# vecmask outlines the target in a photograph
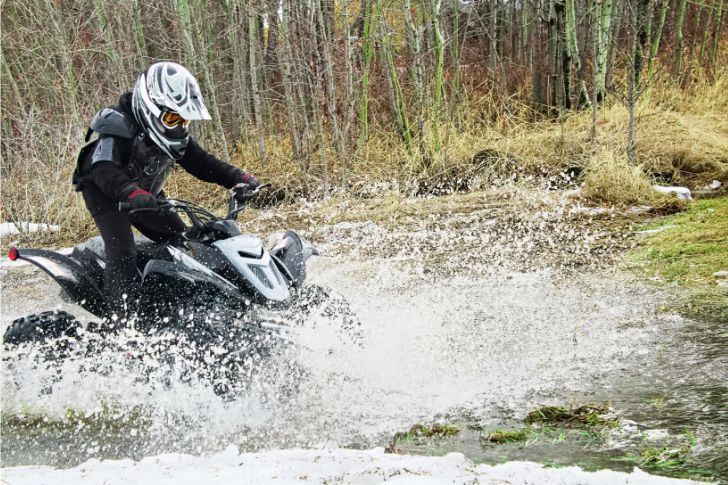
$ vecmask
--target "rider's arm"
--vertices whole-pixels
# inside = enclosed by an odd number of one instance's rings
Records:
[[[227,188],[231,188],[238,183],[244,181],[245,172],[234,166],[215,157],[203,149],[194,139],[190,138],[189,142],[186,148],[185,155],[177,163],[194,176],[204,181],[218,184]]]
[[[118,201],[124,200],[139,187],[128,175],[119,168],[121,160],[124,154],[126,140],[104,134],[99,140],[92,156],[91,172],[83,178],[96,185],[104,195]]]

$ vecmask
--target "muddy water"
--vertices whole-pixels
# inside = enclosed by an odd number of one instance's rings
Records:
[[[610,399],[627,426],[588,446],[578,441],[539,441],[535,446],[495,448],[481,445],[475,432],[465,432],[444,447],[464,452],[477,461],[496,461],[514,458],[621,468],[635,465],[614,460],[651,429],[659,436],[679,437],[689,432],[696,442],[692,455],[697,465],[721,477],[726,474],[723,461],[728,433],[725,329],[710,322],[692,322],[659,310],[673,297],[616,271],[615,258],[629,242],[609,228],[609,221],[591,221],[568,212],[563,206],[525,203],[516,209],[487,204],[462,212],[435,207],[425,216],[415,213],[396,222],[346,222],[307,226],[305,218],[313,209],[302,208],[304,234],[317,241],[323,255],[310,263],[310,281],[335,289],[348,300],[362,323],[358,339],[340,335],[338,318],[314,314],[298,332],[301,350],[283,360],[266,364],[280,382],[290,380],[296,392],[279,392],[269,379],[254,382],[246,394],[232,401],[219,398],[203,382],[161,382],[134,373],[119,355],[103,355],[104,373],[86,371],[88,364],[69,362],[60,373],[36,368],[7,351],[3,365],[3,466],[38,463],[68,466],[92,457],[141,457],[168,451],[206,453],[234,443],[247,450],[272,447],[367,446],[386,444],[389,436],[416,423],[442,420],[494,427],[516,424],[528,411],[546,404],[571,405]],[[61,305],[46,278],[28,267],[3,272],[3,325],[16,315]],[[287,369],[304,367],[306,372],[287,373]]]

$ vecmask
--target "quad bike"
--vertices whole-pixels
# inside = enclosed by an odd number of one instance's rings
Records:
[[[80,342],[93,336],[94,345],[84,345],[84,352],[96,352],[99,348],[108,347],[113,340],[105,337],[120,329],[132,329],[137,337],[135,341],[156,339],[156,348],[177,349],[178,353],[180,341],[194,358],[190,368],[208,375],[222,392],[226,392],[230,380],[244,367],[294,345],[290,335],[291,319],[305,319],[314,307],[323,307],[323,312],[343,317],[342,328],[354,331],[358,323],[345,301],[319,286],[304,286],[307,259],[319,253],[293,231],[288,230],[269,252],[258,237],[242,233],[234,221],[247,202],[258,194],[258,189],[249,191],[241,205],[231,195],[227,217],[221,219],[197,204],[177,199],[163,200],[159,208],[185,214],[192,224],[183,234],[163,244],[137,237],[137,264],[142,277],[142,291],[133,316],[121,319],[111,311],[103,292],[105,255],[102,238],[95,237],[75,247],[69,256],[48,250],[10,248],[10,260],[25,260],[41,268],[59,284],[66,299],[101,319],[83,326],[75,317],[64,311],[51,311],[20,318],[12,322],[5,332],[3,342],[6,347],[29,346],[44,346],[53,360],[69,356]],[[129,210],[128,204],[120,203],[120,210]]]

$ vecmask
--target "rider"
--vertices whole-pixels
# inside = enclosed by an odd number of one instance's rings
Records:
[[[260,185],[254,176],[216,158],[204,150],[188,133],[191,120],[207,120],[211,118],[201,96],[197,81],[187,69],[173,62],[157,62],[140,75],[133,90],[122,95],[114,108],[107,108],[97,113],[91,122],[86,139],[95,131],[99,137],[81,150],[74,178],[76,189],[81,191],[86,205],[100,232],[106,250],[105,289],[111,311],[120,317],[133,307],[141,287],[141,276],[137,268],[132,225],[152,241],[163,242],[181,233],[186,227],[177,213],[155,211],[165,196],[162,188],[173,166],[177,164],[199,179],[224,186],[240,197]],[[119,202],[127,202],[131,210],[148,209],[132,213],[119,210]]]

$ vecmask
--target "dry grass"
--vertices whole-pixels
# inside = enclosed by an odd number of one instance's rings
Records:
[[[587,163],[583,179],[582,197],[590,202],[598,204],[633,205],[648,205],[661,210],[672,210],[681,208],[684,204],[671,194],[665,194],[658,192],[652,188],[652,182],[645,174],[642,167],[628,164],[625,156],[616,155],[612,152],[603,152],[592,157]]]
[[[460,124],[451,123],[443,127],[444,150],[424,161],[419,153],[409,156],[398,136],[390,131],[374,130],[366,147],[347,161],[348,190],[358,195],[367,195],[367,188],[372,185],[414,193],[438,193],[479,188],[500,178],[508,179],[525,175],[553,175],[572,168],[601,172],[594,165],[605,159],[608,166],[625,169],[612,161],[626,152],[628,117],[626,109],[614,99],[598,110],[597,137],[591,137],[591,114],[589,110],[569,113],[556,120],[527,121],[535,116],[527,107],[512,99],[497,102],[489,96],[466,102],[459,116]],[[643,188],[648,181],[687,185],[694,188],[716,179],[728,184],[728,71],[723,71],[712,84],[702,78],[685,91],[672,83],[657,84],[642,98],[637,112],[635,165],[650,179],[639,177]],[[285,197],[302,193],[315,194],[339,186],[343,169],[332,152],[327,151],[328,185],[324,177],[319,152],[307,165],[306,178],[300,165],[290,160],[290,149],[287,140],[278,139],[267,145],[273,153],[265,164],[258,161],[253,147],[239,146],[236,163],[251,169],[273,183]],[[622,198],[611,200],[608,195],[600,200],[607,202],[626,202]]]
[[[572,168],[583,171],[584,197],[595,204],[645,204],[663,208],[675,208],[675,200],[655,193],[649,187],[655,180],[697,187],[716,178],[728,185],[728,75],[725,69],[711,81],[705,77],[682,89],[669,82],[655,84],[640,102],[636,131],[636,163],[629,165],[624,159],[627,124],[627,110],[614,99],[599,109],[596,138],[590,136],[591,114],[588,110],[570,113],[556,120],[530,121],[535,114],[515,97],[497,101],[492,96],[464,101],[456,121],[442,126],[443,151],[424,162],[419,154],[409,155],[396,132],[373,125],[368,144],[341,164],[326,139],[322,147],[312,147],[308,160],[292,160],[290,139],[284,133],[266,138],[267,161],[259,161],[255,145],[237,144],[231,162],[255,173],[263,181],[271,183],[267,203],[335,194],[342,190],[342,178],[346,178],[346,191],[355,196],[369,198],[391,191],[403,194],[439,194],[492,187],[500,181],[529,176],[551,176]],[[27,221],[62,225],[60,233],[20,236],[11,239],[42,244],[64,244],[84,239],[96,231],[79,195],[71,191],[70,178],[83,135],[72,130],[59,136],[56,128],[29,119],[23,138],[34,143],[15,143],[23,152],[4,153],[1,215],[3,221]],[[174,173],[166,191],[172,196],[191,199],[214,208],[223,208],[226,195],[223,189],[197,181],[181,170]]]
[[[708,89],[704,92],[683,93],[682,105],[666,102],[665,98],[672,99],[677,88],[670,86],[658,97],[655,90],[641,101],[636,128],[636,161],[650,176],[657,176],[667,182],[696,186],[714,179],[728,182],[728,107],[728,86],[724,92]],[[606,152],[625,153],[628,121],[627,112],[619,103],[614,101],[599,111],[596,138],[590,137],[591,117],[589,112],[581,112],[570,115],[556,122],[543,122],[520,125],[507,135],[503,145],[507,153],[522,161],[526,170],[546,172],[573,167],[585,167],[596,155]],[[722,75],[717,84],[723,85],[728,75]],[[714,99],[710,102],[703,101],[706,96]],[[696,109],[689,101],[695,101]]]

